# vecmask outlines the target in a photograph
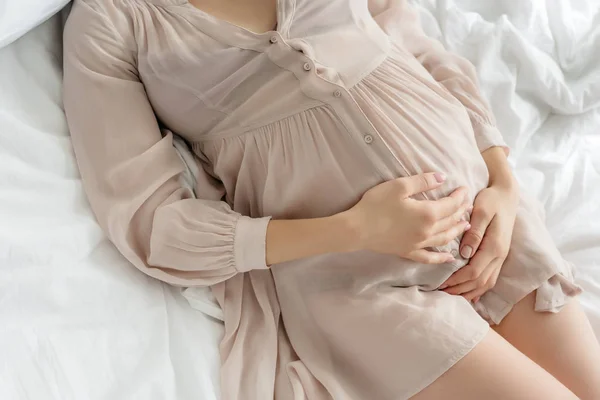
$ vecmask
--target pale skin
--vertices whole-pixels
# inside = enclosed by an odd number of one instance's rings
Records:
[[[385,182],[367,191],[359,202],[349,210],[326,218],[287,221],[274,219],[269,225],[267,235],[267,263],[277,268],[276,264],[321,254],[369,250],[431,264],[446,263],[453,257],[449,254],[437,253],[426,250],[430,246],[444,245],[466,231],[461,243],[461,254],[470,260],[469,264],[457,272],[441,286],[448,294],[464,296],[468,301],[476,301],[494,285],[508,252],[517,208],[518,190],[503,149],[491,148],[482,153],[490,175],[489,186],[478,194],[473,207],[470,225],[459,218],[470,207],[465,202],[465,188],[457,188],[450,196],[434,201],[415,201],[410,196],[439,187],[445,181],[442,173],[431,173]],[[589,323],[578,303],[574,299],[557,314],[534,312],[535,291],[518,303],[503,321],[497,326],[468,354],[432,384],[415,396],[415,400],[443,399],[450,400],[542,400],[600,399],[600,348]],[[276,2],[272,0],[190,0],[194,6],[219,18],[257,33],[269,31],[276,25]]]
[[[591,400],[600,398],[600,347],[587,318],[576,300],[572,301],[557,314],[534,312],[534,292],[518,303],[499,325],[493,327],[483,341],[472,351],[430,386],[415,396],[416,400],[440,399],[457,400],[576,399]],[[384,183],[368,191],[360,202],[348,211],[323,219],[286,221],[272,221],[267,232],[267,262],[272,264],[325,253],[370,250],[428,263],[445,263],[452,255],[426,251],[424,247],[447,243],[469,227],[465,222],[459,222],[457,218],[466,208],[462,195],[465,189],[459,188],[448,197],[434,201],[418,201],[410,199],[410,195],[436,188],[440,185],[435,174],[426,174]],[[490,172],[490,187],[476,198],[471,221],[472,227],[463,238],[462,246],[469,245],[475,249],[471,262],[447,280],[452,285],[444,291],[475,300],[493,286],[508,251],[516,209],[514,181],[503,150],[493,147],[482,154]],[[476,270],[473,275],[460,272]],[[474,229],[479,230],[473,235],[467,235]],[[497,221],[497,228],[489,221]]]

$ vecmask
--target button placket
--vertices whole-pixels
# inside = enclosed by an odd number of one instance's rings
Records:
[[[365,155],[368,161],[372,162],[374,167],[381,178],[387,180],[393,179],[396,175],[385,162],[385,157],[381,156],[386,153],[387,147],[382,140],[378,140],[379,134],[373,128],[368,120],[358,117],[362,112],[354,100],[351,94],[347,93],[342,86],[326,80],[317,74],[311,74],[310,80],[311,84],[306,86],[310,88],[309,96],[320,100],[334,109],[348,130],[349,135],[355,139],[357,144],[362,145],[365,150]]]
[[[269,53],[273,62],[295,74],[300,83],[303,93],[309,97],[320,101],[334,109],[351,136],[356,140],[356,144],[364,146],[366,160],[371,162],[377,173],[383,179],[387,180],[395,178],[396,174],[382,155],[386,154],[387,147],[384,141],[379,139],[379,135],[367,119],[362,119],[366,117],[358,105],[353,99],[352,95],[346,91],[342,81],[336,83],[324,78],[318,73],[308,73],[316,69],[314,61],[306,54],[293,47],[282,38],[278,38],[278,43]]]

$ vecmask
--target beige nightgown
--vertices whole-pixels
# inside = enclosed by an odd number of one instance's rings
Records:
[[[561,257],[544,226],[542,207],[527,199],[520,203],[511,250],[495,288],[482,297],[475,310],[463,297],[449,295],[436,289],[455,271],[467,263],[459,255],[454,263],[430,266],[376,253],[330,254],[268,267],[265,263],[265,232],[270,218],[289,219],[328,216],[353,206],[366,190],[386,180],[431,171],[447,173],[448,181],[442,188],[428,194],[430,199],[445,196],[460,185],[469,187],[471,200],[488,184],[488,173],[480,152],[492,146],[505,146],[486,103],[478,92],[474,68],[466,60],[449,53],[422,33],[416,12],[403,0],[278,0],[278,29],[259,35],[204,13],[183,0],[76,0],[65,31],[65,104],[74,147],[89,198],[98,220],[116,246],[137,268],[156,278],[179,286],[210,285],[224,311],[225,331],[222,343],[222,400],[364,400],[405,400],[430,384],[478,343],[493,323],[498,323],[518,300],[537,289],[537,311],[556,311],[581,290],[573,281],[573,269]],[[172,145],[172,131],[189,141],[203,172],[192,191],[178,179],[185,167]],[[457,254],[460,237],[443,250]]]

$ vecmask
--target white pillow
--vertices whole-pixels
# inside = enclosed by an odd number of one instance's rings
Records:
[[[6,46],[51,17],[63,8],[71,0],[0,0],[0,48]]]

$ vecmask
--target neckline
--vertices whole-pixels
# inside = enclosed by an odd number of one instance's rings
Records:
[[[277,25],[276,29],[261,34],[253,32],[240,26],[218,18],[194,6],[187,0],[180,0],[178,4],[174,5],[168,7],[186,20],[190,24],[201,32],[217,41],[227,45],[233,47],[261,52],[268,48],[272,37],[277,36],[285,39],[289,37],[290,30],[295,16],[296,6],[296,0],[277,0]]]
[[[284,8],[282,5],[282,0],[275,0],[276,6],[276,23],[275,28],[264,32],[256,32],[224,19],[218,17],[193,5],[189,0],[185,0],[184,5],[187,8],[193,13],[197,13],[199,16],[213,24],[222,25],[231,30],[234,30],[249,36],[259,37],[263,37],[266,35],[271,35],[276,32],[282,33],[280,29],[283,27],[284,16],[283,14]]]

